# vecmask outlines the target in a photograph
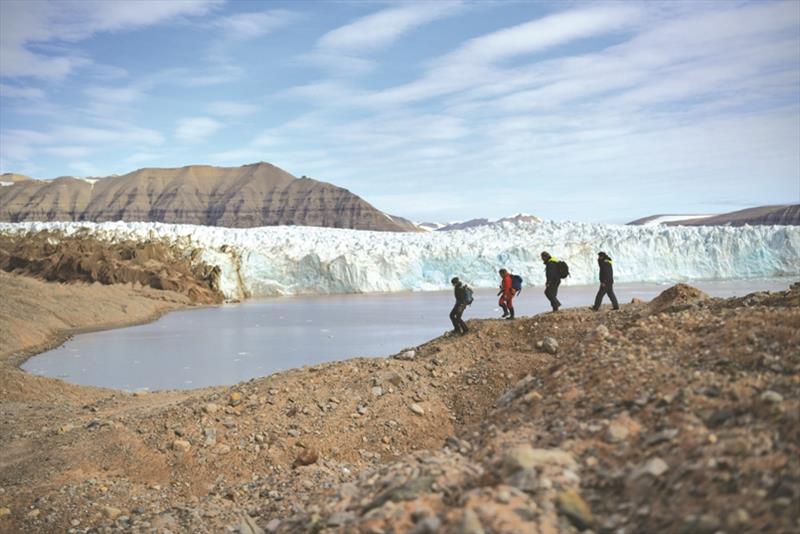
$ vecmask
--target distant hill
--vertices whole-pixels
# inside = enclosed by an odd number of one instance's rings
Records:
[[[627,224],[632,225],[663,224],[673,226],[677,225],[686,226],[707,226],[720,225],[741,226],[746,224],[751,225],[800,225],[800,204],[793,205],[765,206],[751,208],[717,215],[655,215],[638,219]]]
[[[331,184],[304,177],[299,179],[269,163],[262,162],[238,167],[219,167],[195,165],[178,168],[145,168],[120,176],[89,178],[62,177],[51,180],[37,180],[14,174],[4,174],[0,181],[8,184],[0,188],[0,221],[137,221],[233,227],[251,227],[281,225],[315,226],[384,231],[421,231],[413,223],[402,218],[389,216],[349,191]]]
[[[422,223],[417,226],[430,231],[451,231],[506,222],[541,222],[541,219],[533,215],[519,214],[515,216],[503,218],[496,220],[492,220],[485,218],[477,218],[462,222],[457,222],[445,224],[439,223]]]

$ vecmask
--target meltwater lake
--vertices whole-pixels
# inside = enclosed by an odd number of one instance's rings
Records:
[[[230,384],[282,370],[355,357],[385,357],[437,337],[452,328],[448,316],[454,302],[452,291],[404,293],[289,297],[255,300],[209,308],[172,312],[150,324],[77,335],[60,347],[29,359],[22,367],[28,372],[63,379],[73,383],[129,390],[181,389]],[[697,282],[690,283],[712,296],[722,297],[739,296],[761,290],[785,290],[795,279]],[[517,316],[528,316],[550,310],[541,287],[526,287],[515,300]],[[651,300],[670,285],[654,284],[615,284],[615,291],[622,304],[634,299]],[[464,319],[500,317],[494,290],[477,290],[474,304],[464,314]],[[598,286],[587,286],[561,286],[559,297],[565,307],[591,306]]]

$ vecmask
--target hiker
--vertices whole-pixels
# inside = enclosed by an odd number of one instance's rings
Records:
[[[450,283],[454,286],[455,304],[449,315],[454,328],[454,333],[463,335],[467,333],[468,329],[462,317],[467,305],[471,304],[471,291],[467,286],[462,283],[458,277],[453,277]]]
[[[500,292],[497,294],[501,296],[498,302],[499,306],[503,309],[503,313],[502,317],[507,319],[514,320],[513,296],[514,298],[516,291],[513,287],[512,275],[504,268],[499,270],[501,281]]]
[[[558,260],[547,252],[543,250],[541,257],[545,265],[546,287],[544,292],[552,307],[552,312],[557,312],[561,305],[560,301],[557,299],[557,295],[562,276],[559,269]]]
[[[600,286],[592,310],[599,311],[603,298],[607,293],[611,301],[614,310],[619,310],[619,305],[616,297],[613,291],[613,272],[612,259],[606,253],[601,251],[598,255],[599,274]]]

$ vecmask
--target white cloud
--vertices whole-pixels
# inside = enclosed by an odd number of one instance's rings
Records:
[[[386,9],[366,16],[346,25],[327,33],[320,38],[317,44],[319,48],[347,52],[362,52],[384,47],[392,43],[406,33],[418,27],[451,14],[461,6],[461,2],[440,2],[412,3],[399,7]]]
[[[285,26],[295,19],[295,15],[289,11],[281,10],[241,13],[220,18],[214,22],[214,26],[222,29],[226,33],[221,37],[225,40],[240,40],[257,38],[272,32],[275,30]]]
[[[31,45],[40,45],[50,43],[74,43],[88,38],[97,33],[122,31],[144,27],[182,16],[204,15],[220,4],[220,0],[161,0],[157,2],[83,1],[74,0],[41,1],[3,0],[0,4],[0,63],[3,77],[28,76],[49,79],[62,78],[78,67],[90,64],[91,60],[74,51],[49,52],[45,53],[31,50]]]
[[[0,83],[0,97],[5,98],[16,98],[28,100],[44,100],[45,94],[43,90],[35,87],[15,86]]]
[[[213,119],[206,117],[193,117],[180,120],[174,134],[179,140],[189,143],[196,143],[204,140],[218,130],[223,127],[223,124]]]
[[[93,150],[92,148],[84,146],[54,146],[41,149],[43,153],[60,157],[69,158],[83,158],[90,154]]]
[[[248,103],[232,101],[217,101],[209,104],[208,109],[209,113],[220,116],[227,117],[242,117],[255,114],[262,110],[260,106]]]

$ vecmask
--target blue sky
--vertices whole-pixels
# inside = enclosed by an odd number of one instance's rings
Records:
[[[220,0],[59,1],[1,0],[0,11],[0,170],[43,178],[121,174],[143,167],[176,167],[191,164],[233,166],[265,160],[297,176],[305,175],[350,189],[384,211],[420,221],[445,221],[528,213],[551,219],[619,223],[653,213],[713,213],[757,205],[800,202],[800,2],[510,2],[498,1],[378,2],[227,2]]]

